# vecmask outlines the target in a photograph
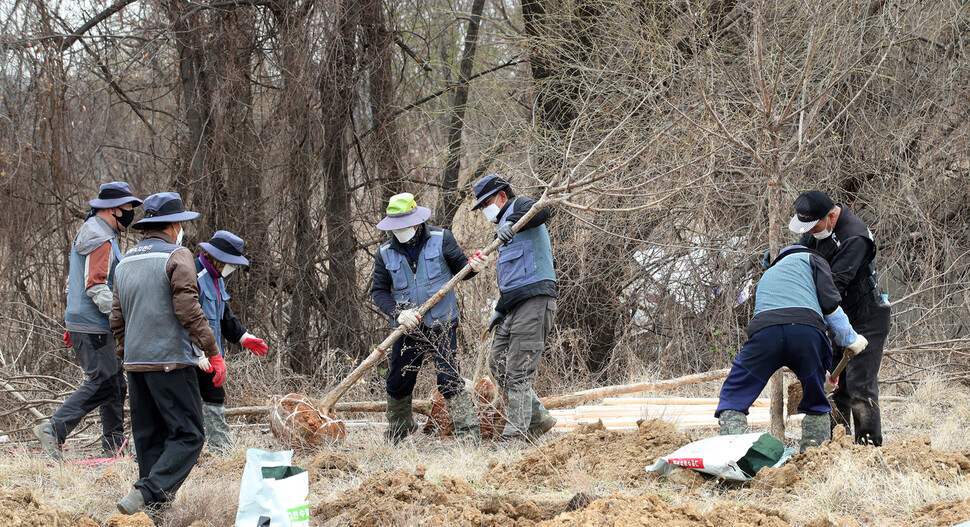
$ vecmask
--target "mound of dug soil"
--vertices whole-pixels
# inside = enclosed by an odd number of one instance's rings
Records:
[[[566,506],[558,503],[539,503],[513,495],[477,495],[472,487],[461,479],[444,477],[440,485],[424,479],[424,470],[421,466],[413,474],[402,470],[374,475],[365,480],[359,488],[345,492],[335,500],[317,505],[312,511],[312,517],[324,520],[325,524],[358,526],[419,524],[424,525],[531,526],[542,520],[551,519]]]
[[[51,509],[38,502],[29,488],[18,488],[8,492],[0,490],[0,525],[12,527],[99,527],[98,523],[86,516]]]
[[[955,525],[964,521],[970,520],[970,498],[963,500],[950,501],[931,504],[923,507],[913,514],[914,518],[913,524],[927,524],[941,526],[948,526]]]
[[[836,463],[845,453],[875,469],[889,469],[909,473],[919,473],[939,483],[951,481],[960,476],[970,473],[970,451],[959,453],[938,451],[932,448],[930,438],[910,439],[877,448],[855,444],[852,439],[846,435],[841,427],[837,427],[833,439],[817,448],[810,449],[804,454],[794,456],[787,464],[777,468],[765,468],[758,472],[751,484],[752,489],[766,491],[792,488],[802,480],[802,474],[817,473]]]
[[[601,422],[581,425],[570,434],[526,454],[524,458],[511,465],[499,465],[491,467],[484,479],[493,487],[505,489],[520,489],[538,486],[557,487],[563,484],[563,475],[573,471],[583,471],[595,477],[615,478],[625,482],[639,481],[648,477],[645,467],[654,463],[657,458],[670,453],[689,442],[688,437],[664,420],[651,419],[639,421],[637,433],[625,433],[607,430]]]
[[[786,517],[780,513],[754,506],[742,507],[725,504],[718,505],[706,514],[700,512],[694,505],[674,506],[665,502],[655,495],[640,496],[635,498],[619,495],[613,495],[607,498],[597,500],[581,511],[563,513],[552,520],[540,523],[541,526],[611,526],[615,525],[685,527],[699,526],[714,527],[749,526],[775,526],[782,527],[790,525]]]

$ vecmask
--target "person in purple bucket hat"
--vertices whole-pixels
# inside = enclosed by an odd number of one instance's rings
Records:
[[[243,256],[244,239],[228,231],[220,230],[213,235],[209,242],[200,242],[201,251],[195,263],[200,294],[199,302],[219,345],[220,354],[225,355],[225,349],[222,342],[223,338],[230,342],[238,344],[248,349],[255,355],[262,356],[268,354],[268,346],[260,339],[249,333],[246,327],[233,313],[228,304],[230,297],[226,289],[225,280],[236,268],[249,267],[249,260]],[[206,439],[209,449],[224,452],[232,445],[229,425],[226,419],[224,402],[226,395],[224,387],[213,385],[215,373],[196,369],[203,403],[203,415]]]

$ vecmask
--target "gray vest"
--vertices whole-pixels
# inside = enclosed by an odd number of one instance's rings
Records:
[[[757,287],[754,315],[770,310],[790,308],[805,308],[810,309],[822,315],[808,253],[790,254],[767,270],[762,277]]]
[[[545,224],[538,227],[517,232],[509,243],[499,247],[499,254],[496,267],[499,289],[501,293],[507,293],[516,289],[545,280],[556,281],[549,234]],[[508,217],[514,210],[514,199],[508,205],[505,213],[498,223],[499,227],[505,224]]]
[[[429,238],[421,250],[417,260],[417,271],[413,272],[404,255],[390,247],[390,242],[383,244],[380,249],[386,268],[391,275],[393,283],[393,297],[398,304],[415,307],[424,303],[446,283],[453,277],[442,250],[443,229],[428,226]],[[458,304],[453,289],[426,313],[422,322],[427,326],[436,323],[452,322],[458,319]],[[391,316],[391,327],[397,327],[397,322]]]
[[[125,320],[124,364],[158,365],[175,363],[194,366],[198,364],[197,354],[193,350],[188,331],[181,323],[174,311],[171,282],[166,272],[166,265],[172,252],[181,247],[157,238],[149,238],[138,244],[127,253],[116,269],[115,288]]]
[[[85,273],[85,260],[92,251],[108,240],[111,245],[111,256],[106,284],[109,289],[113,290],[114,274],[117,265],[122,256],[113,230],[105,224],[101,218],[91,217],[82,226],[72,244],[70,255],[67,304],[65,312],[65,321],[71,331],[78,330],[82,332],[99,333],[110,333],[108,315],[101,312],[86,292]]]

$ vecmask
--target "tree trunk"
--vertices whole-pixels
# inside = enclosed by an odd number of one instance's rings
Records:
[[[450,120],[446,130],[448,138],[448,154],[441,182],[441,198],[438,210],[438,224],[450,229],[455,215],[463,199],[462,194],[457,190],[460,171],[462,149],[461,146],[465,115],[469,89],[469,80],[474,64],[484,0],[474,0],[462,51],[457,84],[454,88],[454,96],[452,100]]]
[[[343,4],[344,11],[340,13],[337,33],[325,59],[319,85],[321,100],[329,102],[323,108],[322,121],[324,130],[322,147],[319,154],[323,164],[324,190],[324,211],[326,227],[328,260],[324,315],[327,322],[329,344],[345,351],[356,357],[367,352],[360,339],[363,333],[362,317],[347,315],[362,310],[355,264],[357,242],[354,230],[351,204],[353,200],[348,179],[347,161],[348,147],[347,135],[350,128],[356,75],[358,64],[355,44],[361,15],[361,5],[354,0]]]

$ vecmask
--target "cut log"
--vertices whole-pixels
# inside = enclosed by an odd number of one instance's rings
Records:
[[[354,402],[338,403],[335,409],[339,412],[373,412],[377,413],[386,411],[386,401],[363,401],[361,402]],[[271,406],[243,406],[245,407],[226,408],[226,417],[253,416],[268,415],[271,410]],[[431,407],[431,401],[427,400],[412,400],[412,406],[413,412],[424,415],[428,415]]]
[[[721,379],[727,376],[729,369],[725,368],[661,381],[648,381],[637,383],[596,388],[563,395],[546,397],[541,399],[544,406],[548,409],[558,408],[582,402],[624,394],[655,390],[671,389],[697,383]]]

